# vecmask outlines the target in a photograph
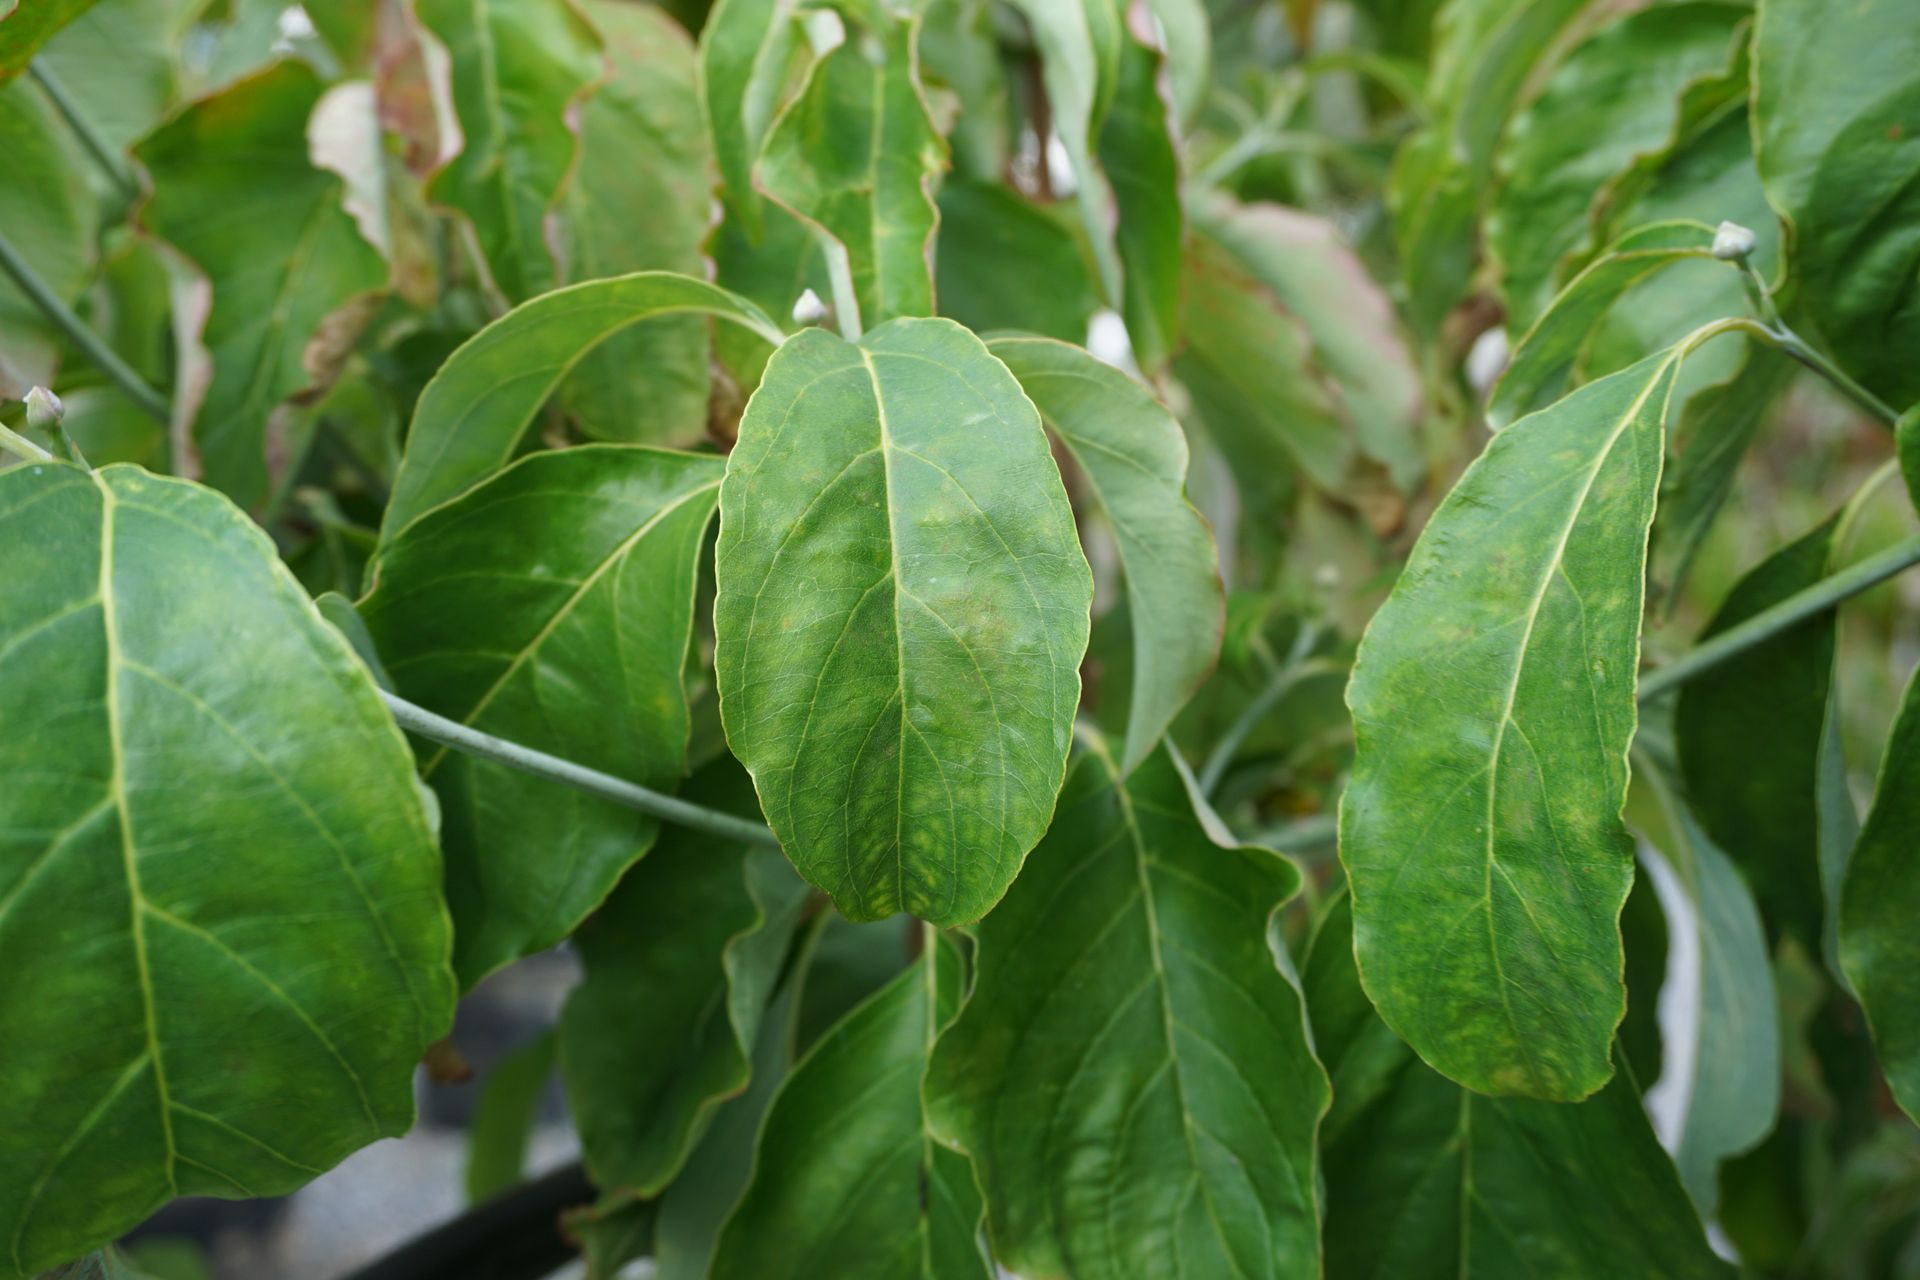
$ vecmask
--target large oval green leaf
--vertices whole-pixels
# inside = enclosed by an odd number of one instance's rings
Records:
[[[172,1195],[257,1196],[287,1193],[355,1149],[411,1123],[413,1065],[449,1022],[454,994],[438,862],[407,751],[364,669],[280,565],[269,541],[209,489],[116,465],[94,474],[49,463],[0,473],[0,540],[39,552],[0,559],[0,811],[0,1225],[0,1276],[26,1276],[119,1236]]]
[[[1481,1092],[1573,1099],[1595,1092],[1612,1072],[1608,1049],[1624,1010],[1618,914],[1632,881],[1632,848],[1620,821],[1627,781],[1626,752],[1636,726],[1635,690],[1647,539],[1660,471],[1664,422],[1682,348],[1595,382],[1497,435],[1436,512],[1361,644],[1348,694],[1357,733],[1355,765],[1341,808],[1341,853],[1350,876],[1360,971],[1383,1018],[1438,1070]]]
[[[1011,374],[972,334],[946,319],[891,321],[852,345],[816,328],[797,335],[775,354],[744,417],[722,489],[715,611],[717,679],[728,742],[753,774],[769,821],[798,868],[857,921],[904,911],[944,925],[976,920],[998,900],[1047,826],[1064,772],[1089,622],[1092,581],[1040,420]]]
[[[978,1244],[981,1200],[966,1159],[934,1143],[927,1128],[919,1088],[935,1033],[951,1019],[960,998],[961,960],[955,947],[929,936],[926,949],[916,963],[834,1025],[795,1068],[773,1100],[759,1135],[751,1180],[717,1241],[710,1273],[714,1280],[811,1280],[826,1276],[985,1280],[995,1272]]]
[[[1270,1280],[1315,1273],[1319,1240],[1315,1133],[1329,1098],[1326,1076],[1313,1054],[1300,996],[1269,950],[1271,916],[1299,888],[1299,872],[1270,850],[1217,844],[1183,769],[1165,747],[1125,781],[1098,747],[1081,756],[1062,796],[1060,818],[1003,904],[978,926],[977,982],[966,1008],[938,1043],[925,1088],[936,1134],[972,1156],[986,1193],[996,1258],[1018,1274],[1131,1280],[1151,1258],[1169,1275],[1265,1277]]]
[[[1122,762],[1124,772],[1143,761],[1217,660],[1225,624],[1225,602],[1216,548],[1208,525],[1185,497],[1189,453],[1184,434],[1167,409],[1140,384],[1076,346],[1044,338],[1009,337],[989,342],[989,351],[1006,364],[1087,477],[1091,492],[1111,522],[1124,572],[1134,647],[1132,685]]]
[[[723,468],[719,458],[630,446],[602,445],[536,454],[413,523],[387,546],[361,613],[400,694],[461,723],[654,787],[671,787],[684,772],[690,721],[681,679],[692,629],[695,574]],[[425,758],[422,771],[441,798],[448,895],[456,921],[455,967],[468,986],[496,967],[561,940],[606,896],[625,869],[652,845],[658,821],[607,800],[485,760],[439,748]]]
[[[507,464],[531,421],[558,385],[603,341],[657,316],[699,312],[734,321],[777,345],[785,336],[754,304],[737,295],[691,277],[665,272],[645,272],[556,290],[519,307],[481,331],[452,355],[420,396],[382,526],[385,541],[428,508],[460,494]]]

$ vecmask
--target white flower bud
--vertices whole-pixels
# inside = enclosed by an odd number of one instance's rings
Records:
[[[35,385],[25,396],[28,428],[46,430],[64,419],[64,406],[58,397],[46,388]]]
[[[1712,242],[1711,251],[1715,258],[1725,261],[1741,261],[1753,252],[1757,244],[1757,237],[1752,230],[1730,221],[1722,221],[1717,228]]]

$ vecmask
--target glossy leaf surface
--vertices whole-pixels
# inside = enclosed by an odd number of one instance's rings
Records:
[[[425,510],[458,495],[506,465],[547,398],[600,342],[656,317],[700,312],[733,321],[777,345],[785,335],[748,300],[697,279],[656,271],[560,289],[515,309],[468,341],[448,359],[421,394],[382,525],[387,540]]]
[[[931,944],[914,965],[836,1024],[793,1071],[775,1098],[763,1124],[747,1191],[721,1234],[710,1271],[714,1280],[806,1280],[825,1275],[919,1277],[925,1280],[985,1280],[995,1274],[977,1242],[982,1205],[966,1159],[935,1144],[926,1127],[919,1090],[934,1035],[951,1017],[960,997],[960,958],[951,945],[931,938]]]
[[[1646,548],[1678,351],[1600,380],[1497,435],[1436,512],[1362,642],[1348,696],[1357,734],[1355,765],[1341,808],[1341,853],[1352,883],[1359,968],[1381,1016],[1439,1071],[1482,1092],[1572,1100],[1595,1092],[1613,1072],[1608,1049],[1624,1009],[1618,915],[1632,880],[1632,852],[1620,819],[1627,781],[1626,752],[1637,722],[1634,698]]]
[[[644,860],[633,868],[576,938],[587,976],[570,996],[560,1032],[570,1104],[597,1187],[655,1197],[676,1174],[722,1102],[745,1087],[763,1012],[786,958],[806,889],[774,851],[728,843],[689,828],[671,827]],[[730,760],[721,760],[692,780],[685,797],[697,803],[757,819],[751,781]]]
[[[1916,918],[1920,913],[1920,876],[1915,876],[1916,831],[1920,831],[1920,677],[1910,683],[1881,762],[1873,802],[1846,869],[1839,921],[1839,956],[1872,1029],[1874,1046],[1895,1101],[1920,1124],[1920,966],[1916,966]]]
[[[1329,908],[1302,963],[1302,976],[1318,1046],[1332,1073],[1336,1096],[1356,1098],[1349,1123],[1326,1141],[1326,1270],[1329,1280],[1390,1276],[1410,1280],[1514,1280],[1549,1275],[1577,1280],[1613,1280],[1620,1276],[1727,1277],[1733,1273],[1712,1253],[1671,1163],[1654,1136],[1632,1081],[1624,1070],[1599,1094],[1578,1104],[1487,1098],[1461,1088],[1428,1069],[1371,1012],[1354,970],[1349,904],[1343,897]]]
[[[669,789],[684,771],[690,720],[681,680],[692,628],[695,572],[723,468],[718,458],[631,446],[600,445],[535,455],[412,524],[387,546],[361,613],[400,695],[461,723],[645,785]],[[657,820],[594,795],[437,746],[423,755],[423,773],[441,799],[448,896],[456,921],[455,966],[467,986],[502,964],[554,944],[579,924],[656,838]]]
[[[978,976],[967,1007],[939,1042],[926,1087],[937,1134],[972,1156],[988,1194],[991,1236],[999,1262],[1022,1275],[1136,1277],[1150,1258],[1153,1273],[1280,1278],[1314,1270],[1318,1252],[1315,1132],[1328,1100],[1327,1080],[1311,1049],[1300,996],[1270,950],[1270,917],[1299,887],[1299,872],[1271,850],[1220,843],[1200,811],[1184,769],[1164,747],[1124,781],[1100,748],[1082,754],[1062,795],[1059,820],[1004,903],[978,927]]]
[[[553,288],[560,280],[548,236],[548,221],[579,160],[577,113],[580,101],[605,75],[598,38],[567,0],[416,0],[414,11],[422,25],[445,46],[450,63],[453,105],[463,146],[427,188],[430,199],[462,214],[470,223],[488,273],[508,302],[519,302]]]
[[[1212,532],[1184,495],[1189,456],[1183,431],[1164,406],[1138,383],[1075,346],[1043,338],[1003,338],[989,342],[989,350],[1007,366],[1087,477],[1092,494],[1111,523],[1124,570],[1133,640],[1132,694],[1120,767],[1128,772],[1148,756],[1171,721],[1216,663],[1225,624],[1225,604]]]
[[[412,775],[412,760],[361,666],[280,565],[269,541],[227,502],[202,487],[117,466],[95,474],[47,463],[0,473],[0,529],[9,545],[57,547],[57,554],[8,557],[0,569],[0,765],[15,783],[0,791],[0,1019],[0,1275],[24,1277],[121,1235],[173,1194],[252,1197],[290,1192],[359,1147],[411,1124],[413,1064],[449,1024],[453,994],[437,856]]]
[[[140,143],[135,153],[152,178],[153,194],[141,212],[142,223],[194,262],[212,287],[212,306],[201,338],[212,360],[212,378],[191,430],[207,481],[246,506],[264,497],[270,480],[266,455],[270,416],[290,397],[314,384],[320,371],[307,367],[308,350],[323,322],[361,295],[385,288],[389,267],[342,206],[343,183],[337,175],[314,167],[308,159],[306,133],[310,116],[324,89],[319,77],[303,63],[286,60],[194,105]]]
[[[916,24],[876,11],[877,30],[850,30],[846,41],[817,60],[804,87],[772,126],[754,175],[765,193],[832,237],[846,252],[864,327],[871,328],[897,316],[926,316],[933,311],[931,250],[937,215],[930,188],[946,164],[946,149],[923,100],[915,50]]]
[[[998,900],[1049,823],[1064,770],[1088,629],[1091,579],[1039,418],[1012,375],[974,336],[946,319],[891,321],[852,345],[820,329],[804,330],[776,352],[744,417],[722,489],[715,611],[716,672],[728,742],[753,775],[768,819],[796,866],[855,921],[906,911],[941,925],[976,920]]]
[[[1760,6],[1754,39],[1754,131],[1757,159],[1768,197],[1786,224],[1792,262],[1809,313],[1844,367],[1900,407],[1920,398],[1920,369],[1911,356],[1920,335],[1920,25],[1904,0],[1860,0],[1839,20],[1822,0],[1770,0]]]

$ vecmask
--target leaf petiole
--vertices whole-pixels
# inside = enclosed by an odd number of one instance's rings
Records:
[[[0,235],[0,267],[56,328],[139,408],[164,426],[169,423],[170,413],[165,399],[117,354],[62,301],[38,275],[4,235]]]

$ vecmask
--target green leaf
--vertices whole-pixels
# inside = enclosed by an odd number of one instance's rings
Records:
[[[693,622],[695,575],[723,467],[718,458],[634,446],[598,445],[533,455],[413,523],[386,546],[361,613],[400,695],[463,724],[648,786],[671,787],[684,772],[690,719],[681,679]],[[572,931],[655,840],[658,820],[596,796],[483,759],[438,748],[424,759],[422,772],[441,799],[448,899],[456,922],[455,967],[467,987],[505,963],[552,945]]]
[[[955,177],[997,189],[1011,159],[1013,132],[1009,119],[1011,93],[1008,68],[1000,52],[995,23],[996,10],[985,0],[929,0],[922,10],[924,18],[918,44],[924,81],[935,94],[943,92],[958,103],[959,114],[947,137],[954,156]]]
[[[1519,1280],[1542,1276],[1603,1280],[1632,1275],[1678,1280],[1733,1274],[1712,1252],[1672,1164],[1655,1139],[1631,1078],[1623,1071],[1595,1097],[1574,1105],[1479,1096],[1430,1071],[1368,1010],[1354,969],[1351,914],[1344,896],[1330,907],[1307,952],[1302,972],[1317,1044],[1334,1068],[1335,1097],[1367,1089],[1350,1124],[1326,1144],[1326,1274],[1333,1280],[1389,1276],[1406,1280]]]
[[[548,224],[576,166],[580,145],[573,119],[582,99],[606,74],[595,33],[568,0],[416,0],[414,10],[421,25],[444,45],[450,60],[453,107],[463,141],[461,149],[429,182],[428,198],[463,215],[471,225],[482,257],[496,287],[512,303],[550,290],[560,281],[548,235]]]
[[[1649,277],[1688,262],[1714,263],[1713,270],[1728,272],[1710,253],[1714,230],[1697,222],[1676,221],[1643,226],[1623,237],[1561,289],[1517,345],[1490,398],[1486,413],[1490,427],[1497,431],[1528,415],[1546,408],[1570,390],[1584,351],[1610,310]]]
[[[1482,1092],[1571,1100],[1591,1095],[1613,1072],[1608,1049],[1624,1010],[1618,914],[1632,882],[1632,849],[1620,821],[1627,783],[1626,752],[1636,725],[1635,692],[1647,536],[1660,470],[1665,416],[1684,346],[1600,380],[1496,435],[1433,515],[1392,593],[1365,633],[1349,690],[1357,752],[1341,810],[1341,854],[1353,886],[1357,953],[1368,993],[1388,1024],[1441,1073]]]
[[[0,86],[25,71],[40,47],[89,8],[95,0],[12,0],[0,12]]]
[[[780,974],[807,890],[775,852],[722,842],[688,828],[673,827],[627,876],[575,939],[587,976],[570,996],[561,1025],[563,1059],[571,1108],[593,1180],[601,1188],[655,1197],[674,1178],[721,1103],[748,1085],[749,1060],[769,997]],[[724,756],[693,780],[686,795],[697,803],[756,819],[759,813],[749,778]]]
[[[191,6],[183,0],[100,0],[53,39],[38,55],[43,66],[54,73],[62,89],[74,100],[88,124],[112,147],[125,148],[148,132],[174,104],[180,89],[179,48],[190,26]]]
[[[1198,798],[1183,764],[1165,747],[1125,781],[1098,744],[1080,757],[1062,795],[1060,818],[1001,907],[979,925],[976,981],[969,1003],[938,1044],[925,1087],[936,1133],[972,1157],[987,1193],[995,1256],[1025,1276],[1137,1277],[1146,1258],[1171,1274],[1281,1277],[1314,1273],[1318,1256],[1315,1132],[1329,1097],[1325,1074],[1314,1057],[1299,993],[1277,961],[1271,918],[1301,883],[1294,866],[1269,850],[1232,844]]]
[[[1242,476],[1300,472],[1324,489],[1341,493],[1350,476],[1355,450],[1344,413],[1316,365],[1309,330],[1282,305],[1272,289],[1248,271],[1225,246],[1198,230],[1189,238],[1181,327],[1187,347],[1174,370],[1192,395],[1205,423]]]
[[[958,180],[945,182],[939,194],[940,221],[937,246],[937,294],[941,313],[977,332],[1017,329],[1075,343],[1083,342],[1100,299],[1078,240],[1057,215],[1001,185]]]
[[[1161,97],[1158,81],[1163,66],[1162,56],[1129,33],[1121,40],[1113,102],[1099,133],[1098,155],[1114,200],[1115,243],[1123,268],[1121,308],[1137,362],[1148,371],[1160,370],[1177,344],[1184,226],[1180,187],[1180,166],[1168,102]]]
[[[1419,487],[1427,466],[1417,431],[1425,408],[1421,380],[1390,300],[1331,223],[1275,204],[1238,205],[1221,199],[1196,204],[1194,222],[1304,325],[1312,341],[1314,356],[1332,378],[1360,449],[1385,464],[1396,485],[1409,492]]]
[[[0,231],[56,295],[72,303],[90,280],[96,260],[97,206],[85,180],[87,161],[70,139],[40,85],[24,80],[0,86],[0,154],[6,157],[7,178],[0,185]],[[0,398],[21,399],[32,386],[52,384],[58,363],[61,336],[35,304],[8,279],[0,278]]]
[[[1225,624],[1225,603],[1212,532],[1184,495],[1189,455],[1183,432],[1166,408],[1141,385],[1077,347],[1049,339],[1014,337],[991,341],[987,349],[1007,366],[1086,476],[1091,493],[1112,526],[1125,578],[1133,640],[1132,687],[1121,768],[1128,773],[1144,759],[1216,663]]]
[[[1640,761],[1635,780],[1646,794],[1630,801],[1629,817],[1644,840],[1641,857],[1669,919],[1669,973],[1660,995],[1663,1053],[1662,1071],[1646,1095],[1647,1108],[1675,1160],[1680,1176],[1703,1216],[1712,1216],[1719,1198],[1718,1177],[1721,1162],[1755,1147],[1774,1126],[1781,1090],[1781,1039],[1768,945],[1751,892],[1732,861],[1706,837],[1660,770]],[[1676,962],[1683,953],[1695,957],[1691,965]]]
[[[1873,803],[1847,865],[1839,915],[1839,957],[1847,977],[1866,1012],[1878,1058],[1893,1096],[1906,1113],[1920,1124],[1920,965],[1916,965],[1916,918],[1920,918],[1920,878],[1914,875],[1915,832],[1920,830],[1920,676],[1910,683],[1880,766]]]
[[[384,543],[427,509],[461,494],[508,464],[537,412],[566,377],[601,342],[651,318],[679,313],[705,313],[735,322],[777,345],[785,336],[757,307],[742,297],[694,278],[654,271],[569,287],[517,307],[466,342],[447,360],[419,398],[382,525]]]
[[[1920,511],[1920,404],[1904,413],[1896,425],[1896,438],[1899,466],[1910,498],[1916,509]]]
[[[270,541],[235,508],[205,488],[115,465],[96,473],[48,463],[0,472],[0,538],[42,552],[0,560],[0,752],[0,898],[0,1043],[0,1275],[16,1280],[120,1236],[174,1195],[284,1195],[375,1138],[399,1134],[413,1121],[412,1067],[450,1022],[454,993],[436,853],[414,785],[411,759],[364,670],[278,562]]]
[[[762,1127],[748,1189],[720,1236],[711,1273],[713,1280],[774,1280],[828,1276],[920,1276],[930,1280],[987,1279],[994,1274],[977,1241],[982,1205],[966,1159],[937,1145],[927,1131],[919,1090],[934,1035],[951,1017],[960,999],[960,957],[951,944],[931,936],[919,961],[837,1024],[793,1071],[776,1095]]]
[[[212,288],[212,306],[201,338],[212,360],[212,379],[192,426],[206,480],[245,506],[264,498],[270,479],[266,455],[271,417],[286,401],[318,382],[324,371],[309,366],[309,350],[322,326],[357,297],[386,287],[389,269],[378,251],[364,240],[342,205],[342,180],[310,164],[306,141],[307,122],[325,86],[304,63],[286,60],[192,105],[138,145],[136,154],[152,178],[153,194],[140,213],[144,225],[194,262]]]
[[[1796,937],[1813,954],[1822,950],[1823,893],[1818,855],[1820,761],[1835,659],[1836,613],[1831,608],[1731,657],[1681,686],[1675,712],[1675,740],[1688,792],[1706,831],[1746,869],[1769,925]],[[1836,514],[1747,573],[1734,587],[1699,638],[1705,641],[1803,589],[1830,573],[1841,515]]]
[[[729,223],[739,226],[748,241],[757,245],[763,234],[765,212],[762,197],[752,183],[752,170],[775,118],[805,64],[805,39],[799,23],[794,20],[794,0],[716,0],[700,38],[700,94],[722,183],[720,193],[726,203]]]
[[[1092,588],[1064,490],[1036,412],[1010,373],[971,333],[944,319],[890,321],[853,346],[818,328],[802,332],[776,352],[741,424],[721,494],[715,665],[728,743],[754,776],[767,817],[797,867],[855,921],[906,911],[939,925],[977,920],[999,899],[1050,820],[1070,743]]]
[[[1487,226],[1489,250],[1500,262],[1510,325],[1529,326],[1554,295],[1563,259],[1583,246],[1596,191],[1646,153],[1660,150],[1674,132],[1682,90],[1696,80],[1719,76],[1727,63],[1734,33],[1750,11],[1747,6],[1713,0],[1650,7],[1616,21],[1576,48],[1555,72],[1536,102],[1515,118],[1496,164],[1502,181],[1493,198]]]
[[[577,282],[657,269],[700,277],[706,273],[701,249],[710,217],[711,157],[697,98],[695,50],[683,30],[658,7],[608,0],[585,0],[584,9],[605,40],[612,75],[581,111],[582,156],[578,172],[564,199],[565,278]],[[610,339],[585,357],[564,385],[563,400],[588,435],[605,440],[683,445],[696,441],[706,427],[709,392],[709,324],[700,314],[657,319]]]
[[[771,126],[754,175],[765,193],[832,238],[846,254],[863,324],[870,328],[897,316],[927,316],[933,312],[932,245],[938,217],[931,186],[946,164],[946,147],[927,109],[919,81],[914,42],[918,23],[881,16],[882,28],[864,31],[849,18],[845,41],[815,62],[805,86]]]
[[[1799,296],[1815,326],[1843,367],[1898,405],[1920,399],[1920,367],[1911,357],[1920,336],[1920,27],[1904,0],[1859,0],[1839,22],[1822,0],[1765,0],[1754,35],[1754,135],[1759,169],[1769,198],[1783,220]]]
[[[500,1060],[487,1074],[474,1107],[469,1130],[465,1188],[468,1201],[478,1203],[518,1185],[524,1177],[527,1147],[545,1089],[553,1071],[558,1036],[548,1029]]]

